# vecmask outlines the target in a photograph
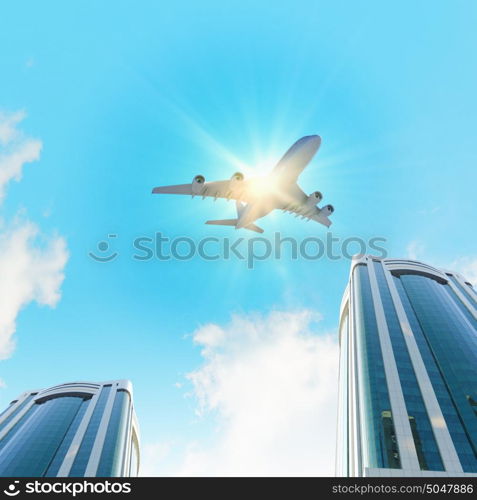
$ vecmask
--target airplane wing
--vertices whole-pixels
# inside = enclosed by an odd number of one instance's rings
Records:
[[[192,187],[190,183],[189,184],[185,184],[165,186],[161,186],[153,188],[152,193],[155,194],[173,194],[192,195]]]
[[[322,224],[329,228],[331,226],[332,222],[325,213],[323,213],[322,209],[318,209],[316,206],[315,209],[316,213],[310,216],[309,219],[313,220]]]
[[[326,227],[330,227],[332,223],[329,216],[333,213],[334,209],[330,204],[320,208],[314,204],[310,205],[308,202],[309,197],[305,194],[301,188],[295,183],[288,188],[283,202],[277,208],[293,214],[297,217],[301,216],[304,219],[313,220],[326,226]]]
[[[230,180],[206,182],[203,176],[197,175],[191,183],[176,185],[155,187],[152,191],[153,194],[175,194],[206,197],[229,199],[240,201],[249,202],[248,186],[249,182],[243,179],[242,175],[237,173]]]
[[[302,218],[315,221],[327,227],[331,227],[332,221],[327,216],[331,214],[325,209],[325,210],[319,208],[315,206],[312,209],[308,208],[304,209],[300,208],[284,210],[294,214],[297,217],[301,216]]]

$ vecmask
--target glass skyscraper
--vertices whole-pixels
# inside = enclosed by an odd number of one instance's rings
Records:
[[[459,274],[435,268],[420,262],[408,260],[382,259],[367,255],[355,257],[352,262],[349,282],[342,301],[340,316],[340,380],[336,472],[338,476],[477,476],[477,294],[470,284]]]
[[[25,392],[0,414],[0,477],[124,477],[137,476],[139,465],[139,448],[138,427],[132,401],[132,386],[129,381],[118,380],[101,383],[69,383],[42,390]]]

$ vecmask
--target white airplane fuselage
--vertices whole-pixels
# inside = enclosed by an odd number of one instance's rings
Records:
[[[291,165],[285,170],[273,171],[266,176],[258,179],[251,179],[252,186],[250,190],[257,194],[243,208],[238,217],[236,229],[244,228],[255,221],[267,215],[276,209],[291,205],[296,201],[296,197],[300,197],[298,190],[292,197],[290,192],[298,177],[303,170],[304,166]],[[299,202],[304,202],[306,198],[302,196]],[[252,187],[255,183],[256,188]]]
[[[247,204],[239,216],[236,225],[236,229],[244,228],[245,227],[268,214],[276,208],[273,205],[271,200],[257,200],[257,201]]]

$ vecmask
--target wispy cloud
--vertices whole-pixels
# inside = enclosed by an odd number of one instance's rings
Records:
[[[421,259],[423,255],[425,250],[425,246],[422,242],[415,240],[413,240],[407,245],[406,250],[406,257],[409,259],[413,260],[417,260]]]
[[[431,259],[427,254],[426,247],[420,240],[413,240],[406,246],[406,257],[412,260],[423,260],[440,268],[458,272],[463,275],[465,279],[469,280],[473,285],[477,285],[477,256],[462,256],[451,260],[452,256],[447,260],[439,259],[437,262],[427,259]]]
[[[452,262],[448,269],[456,271],[463,275],[464,278],[470,281],[473,285],[477,285],[477,257],[473,257],[465,256],[466,257],[461,257]]]
[[[61,296],[59,290],[64,277],[63,270],[68,257],[65,240],[59,236],[47,239],[46,244],[40,242],[39,228],[34,224],[28,221],[19,223],[14,223],[10,228],[3,228],[0,237],[0,359],[4,359],[10,356],[14,347],[12,336],[15,331],[16,318],[20,309],[30,302],[35,301],[43,305],[55,306]]]
[[[0,359],[8,358],[12,354],[14,347],[13,335],[16,328],[16,319],[19,311],[33,300],[42,305],[54,306],[60,298],[60,289],[64,276],[64,267],[68,258],[65,240],[59,236],[44,236],[37,225],[18,216],[13,221],[3,221],[0,228]],[[19,180],[24,164],[38,159],[42,146],[41,141],[27,137],[16,127],[26,115],[22,112],[8,114],[0,113],[0,201],[7,183],[13,179]]]
[[[160,442],[156,443],[147,443],[142,446],[141,453],[141,468],[140,472],[143,477],[157,476],[164,467],[164,462],[168,457],[171,451],[172,444],[168,442]]]
[[[25,118],[25,113],[21,111],[14,113],[4,113],[0,112],[0,203],[5,195],[5,189],[8,183],[12,180],[20,180],[24,164],[35,161],[39,159],[43,143],[39,140],[30,138],[24,135],[16,126]]]
[[[272,312],[267,315],[235,315],[227,326],[209,324],[196,331],[192,338],[202,349],[203,365],[187,376],[193,386],[193,394],[197,400],[197,412],[202,418],[214,419],[217,434],[213,443],[194,442],[189,444],[178,467],[172,474],[191,476],[280,476],[333,475],[335,439],[338,357],[338,347],[335,334],[318,335],[316,323],[321,317],[308,309],[296,312]],[[155,472],[146,464],[148,475]]]

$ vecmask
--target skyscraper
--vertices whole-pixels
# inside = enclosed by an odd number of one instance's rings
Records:
[[[348,284],[342,302],[340,314],[340,382],[336,471],[339,476],[455,476],[477,473],[477,295],[470,283],[457,273],[440,270],[420,262],[408,260],[381,259],[370,256],[358,256],[353,259]]]
[[[64,384],[43,390],[25,392],[16,399],[0,415],[0,476],[21,477],[125,477],[137,475],[139,464],[139,448],[138,427],[132,401],[132,386],[129,381],[117,380],[100,383],[77,382]]]

